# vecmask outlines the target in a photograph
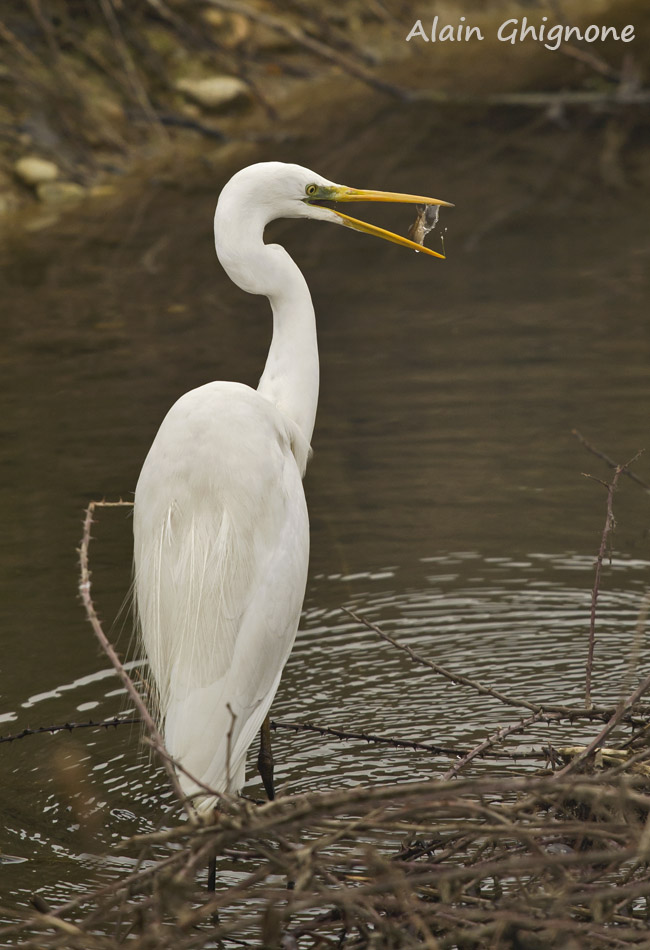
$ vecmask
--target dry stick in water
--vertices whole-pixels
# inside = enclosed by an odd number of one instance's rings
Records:
[[[490,696],[509,706],[526,708],[532,712],[550,718],[558,717],[575,718],[585,717],[590,718],[603,718],[611,715],[611,708],[597,707],[590,709],[553,704],[542,704],[531,702],[523,698],[504,693],[461,674],[453,672],[421,655],[407,645],[400,642],[392,637],[375,624],[345,607],[340,608],[356,621],[376,633],[385,640],[406,653],[415,661],[426,666],[457,685],[463,685],[474,689],[481,695]]]
[[[65,731],[70,732],[77,729],[100,728],[108,729],[122,725],[132,725],[141,723],[142,719],[138,717],[123,718],[116,716],[111,719],[100,721],[90,720],[82,722],[69,722],[31,728],[27,727],[19,732],[0,736],[0,743],[11,743],[29,736],[52,734]]]
[[[297,723],[286,721],[270,721],[271,730],[285,729],[295,732],[312,732],[322,736],[331,736],[340,740],[361,741],[415,751],[423,751],[439,756],[462,758],[468,754],[467,750],[452,746],[447,746],[390,736],[384,736],[358,731],[352,731],[316,725],[312,723]],[[517,753],[498,752],[492,753],[492,757],[501,759],[506,758],[515,760],[524,759],[547,759],[547,753],[537,753],[533,751]],[[535,714],[541,718],[545,718],[545,713]]]
[[[97,507],[133,507],[131,502],[120,500],[116,502],[98,501],[91,501],[85,512],[83,535],[79,551],[80,569],[79,590],[86,613],[97,639],[116,671],[138,711],[150,735],[152,746],[158,754],[167,772],[173,789],[188,815],[190,821],[194,821],[194,814],[191,807],[181,789],[172,761],[166,752],[162,737],[140,695],[104,632],[94,606],[91,594],[91,574],[89,568],[89,549],[94,512]]]
[[[462,758],[468,754],[468,750],[450,745],[441,745],[393,736],[379,735],[356,730],[319,726],[310,722],[295,722],[279,720],[270,720],[270,727],[272,731],[286,730],[296,733],[305,732],[323,736],[330,736],[343,741],[360,741],[412,751],[424,751],[439,757]],[[116,716],[105,720],[72,721],[35,727],[26,727],[19,732],[0,736],[0,744],[13,742],[32,736],[62,732],[71,732],[78,729],[101,728],[107,729],[120,726],[141,724],[143,720],[139,717],[125,718]],[[507,750],[483,753],[495,759],[530,760],[545,760],[548,756],[546,750],[534,751],[507,752]],[[198,785],[208,794],[217,795],[216,791],[198,780],[178,763],[175,763],[177,768],[182,770],[190,780]],[[513,732],[522,726],[521,722],[507,728]],[[534,718],[543,719],[547,718],[545,713],[540,713]],[[553,718],[561,719],[560,714],[554,714]]]
[[[443,775],[442,780],[445,781],[450,780],[454,777],[475,758],[482,755],[490,748],[510,735],[523,732],[530,726],[545,718],[544,712],[539,712],[524,720],[501,728],[491,735],[487,737],[478,745],[464,756],[456,763]]]
[[[574,770],[576,766],[582,762],[593,752],[602,745],[606,738],[621,721],[626,711],[630,709],[650,688],[650,674],[642,682],[628,698],[620,702],[615,712],[601,731],[590,744],[569,762],[566,766],[555,774],[556,779],[564,776],[569,772]]]
[[[620,475],[626,471],[641,455],[641,450],[625,464],[616,466],[615,473],[611,483],[607,483],[584,472],[585,477],[591,478],[607,488],[607,506],[605,523],[602,534],[600,547],[596,561],[594,585],[592,590],[588,652],[586,668],[585,693],[585,704],[588,709],[592,709],[591,686],[595,640],[596,607],[599,594],[601,571],[609,536],[615,526],[615,520],[613,512],[613,497]]]
[[[578,430],[574,428],[572,434],[588,451],[603,461],[611,468],[615,470],[618,466],[618,463],[599,450],[584,437]],[[650,493],[650,484],[633,472],[626,469],[623,473]]]

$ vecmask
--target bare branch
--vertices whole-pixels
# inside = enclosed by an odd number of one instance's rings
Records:
[[[595,641],[596,608],[599,593],[602,565],[609,537],[615,526],[615,520],[613,512],[613,498],[620,475],[628,470],[631,465],[641,456],[641,450],[625,464],[616,466],[615,473],[611,483],[607,484],[607,505],[605,522],[601,538],[601,542],[596,561],[594,584],[592,589],[589,636],[585,684],[585,704],[587,708],[592,708],[591,687]]]
[[[358,62],[344,55],[340,50],[330,46],[310,36],[298,26],[285,19],[261,11],[237,0],[205,0],[209,5],[244,17],[286,37],[320,57],[339,66],[346,72],[370,86],[399,99],[408,100],[411,94],[405,90],[376,76]]]
[[[619,466],[616,462],[604,453],[599,450],[584,437],[578,430],[574,428],[572,434],[588,451],[605,462],[609,467],[615,470]],[[635,472],[625,469],[624,474],[642,487],[650,493],[650,484],[641,478]]]
[[[138,691],[104,632],[91,596],[91,573],[89,567],[89,550],[94,511],[99,507],[123,507],[132,506],[131,502],[120,500],[115,502],[101,501],[91,501],[85,512],[82,541],[79,550],[80,575],[78,588],[87,616],[97,640],[112,664],[125,687],[127,692],[137,709],[149,733],[153,748],[159,755],[168,774],[170,782],[178,799],[182,804],[190,819],[194,821],[194,814],[182,791],[174,768],[166,751],[162,737]]]
[[[519,722],[501,728],[481,742],[464,756],[447,771],[443,777],[443,780],[450,780],[459,774],[459,772],[477,757],[485,755],[487,750],[511,735],[523,732],[532,725],[544,719],[544,714],[540,712]]]
[[[538,704],[517,696],[505,693],[483,684],[462,674],[456,673],[440,665],[417,653],[410,647],[396,640],[375,624],[345,607],[341,607],[344,611],[356,621],[372,630],[385,640],[406,653],[415,661],[426,666],[455,684],[470,687],[481,695],[491,696],[505,705],[525,708],[536,714],[540,714],[550,719],[559,714],[568,718],[576,718],[581,717],[588,713],[593,713],[595,719],[610,715],[612,711],[602,707],[577,707],[554,704]]]

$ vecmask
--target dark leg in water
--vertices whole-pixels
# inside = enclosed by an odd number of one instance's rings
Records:
[[[271,745],[270,714],[266,716],[261,729],[261,734],[260,749],[257,762],[259,772],[262,779],[267,796],[270,801],[274,800],[275,795],[273,779],[274,769],[274,763]]]
[[[269,800],[274,800],[275,794],[273,781],[274,765],[271,743],[270,716],[268,714],[262,725],[260,747],[257,763],[259,772],[263,782],[265,790]],[[216,855],[210,859],[208,866],[208,873],[207,888],[209,892],[214,892],[216,887]]]
[[[214,894],[216,890],[216,854],[209,859],[208,867],[207,890],[209,894]],[[219,913],[215,910],[211,916],[212,922],[214,926],[219,925]]]
[[[209,859],[208,869],[207,890],[210,892],[215,892],[216,886],[216,856],[214,856]]]
[[[207,887],[208,893],[214,893],[216,889],[216,854],[209,859],[208,868]],[[217,924],[219,920],[217,911],[212,915],[213,923]],[[218,818],[217,810],[215,808],[215,818]]]
[[[210,858],[208,866],[208,874],[207,887],[208,893],[213,894],[216,889],[216,855]],[[219,912],[215,910],[211,916],[212,923],[215,927],[220,923]]]

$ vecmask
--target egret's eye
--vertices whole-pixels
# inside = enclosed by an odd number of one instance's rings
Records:
[[[316,194],[318,190],[318,186],[314,184],[310,184],[305,189],[307,196],[312,196]]]

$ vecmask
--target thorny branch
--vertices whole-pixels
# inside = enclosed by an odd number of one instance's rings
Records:
[[[545,718],[541,713],[529,719],[503,730],[481,744],[481,751],[464,749],[453,745],[441,745],[393,736],[377,735],[357,730],[346,730],[306,723],[272,720],[269,725],[273,731],[287,730],[294,733],[305,732],[335,738],[341,741],[361,741],[369,744],[384,745],[409,751],[424,751],[439,757],[465,758],[471,756],[470,761],[477,756],[499,759],[506,758],[516,760],[546,760],[547,750],[534,751],[500,752],[487,751],[502,738]],[[117,716],[106,720],[97,721],[71,722],[34,727],[26,727],[19,732],[0,736],[0,743],[12,743],[30,736],[71,732],[78,729],[102,728],[108,729],[120,726],[141,724],[143,720],[138,717],[123,718]]]
[[[592,752],[601,747],[607,737],[621,721],[624,713],[635,705],[638,701],[650,688],[650,674],[641,683],[633,693],[619,704],[619,706],[608,722],[601,731],[583,751],[568,763],[559,775],[563,775],[575,769],[577,765],[584,761]]]
[[[574,428],[572,434],[588,451],[605,462],[609,467],[615,470],[618,466],[617,462],[591,444],[578,430]],[[639,476],[634,472],[624,467],[624,471],[622,473],[634,481],[642,487],[648,492],[650,492],[650,484]]]
[[[605,523],[601,538],[601,542],[595,565],[595,576],[591,601],[589,639],[586,669],[585,694],[585,704],[587,708],[592,708],[591,693],[591,683],[595,642],[596,607],[600,588],[601,571],[609,537],[615,527],[615,520],[613,512],[613,498],[620,475],[627,470],[640,456],[642,452],[639,452],[625,464],[616,466],[615,473],[611,483],[605,483],[598,479],[594,479],[607,488],[607,505]],[[585,477],[594,478],[591,474]]]
[[[480,743],[466,754],[445,773],[443,780],[450,780],[459,774],[461,770],[476,758],[485,756],[488,750],[511,735],[526,731],[529,727],[545,718],[544,713],[540,712],[524,720],[501,728]]]
[[[48,734],[55,734],[61,732],[71,732],[77,729],[96,728],[108,729],[122,725],[134,725],[142,723],[142,719],[138,717],[125,718],[117,716],[109,719],[100,721],[89,720],[84,722],[70,722],[48,725],[50,726],[27,727],[16,733],[0,736],[0,743],[11,743],[29,736]]]
[[[490,696],[507,706],[525,708],[537,715],[552,719],[558,716],[573,719],[585,717],[590,718],[607,719],[611,714],[611,709],[598,706],[587,707],[571,706],[549,703],[538,704],[521,697],[508,694],[459,673],[454,672],[417,653],[409,646],[395,639],[374,623],[347,608],[341,608],[356,621],[376,633],[389,643],[408,654],[416,662],[428,667],[432,670],[455,684],[470,687],[481,695]]]
[[[94,511],[99,507],[123,507],[132,506],[131,502],[119,500],[115,502],[103,501],[91,501],[85,512],[83,534],[79,552],[80,575],[79,582],[79,591],[87,616],[97,640],[116,671],[147,729],[154,749],[158,754],[168,774],[170,782],[178,799],[182,804],[189,818],[193,821],[193,812],[182,791],[174,768],[164,746],[164,741],[143,700],[105,634],[95,609],[91,594],[91,573],[89,567],[89,550]]]

